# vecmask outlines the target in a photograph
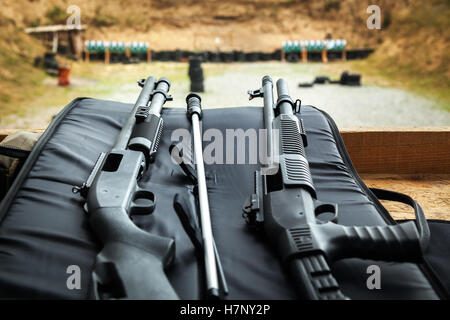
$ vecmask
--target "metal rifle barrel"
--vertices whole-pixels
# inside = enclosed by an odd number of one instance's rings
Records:
[[[135,115],[139,107],[143,106],[147,106],[150,100],[151,94],[154,89],[157,80],[154,76],[149,76],[146,80],[138,98],[126,123],[122,129],[117,139],[113,149],[126,149],[135,125],[136,121]]]
[[[264,124],[267,131],[267,136],[266,134],[267,139],[266,143],[267,151],[266,153],[270,160],[273,156],[273,148],[272,150],[273,139],[272,122],[274,118],[274,112],[273,89],[273,84],[271,76],[264,76],[262,80],[262,84],[264,104]]]
[[[278,101],[279,101],[284,98],[286,98],[292,101],[289,95],[289,91],[287,83],[285,79],[280,78],[277,82],[276,85],[277,85]],[[288,102],[282,102],[279,107],[280,107],[280,113],[285,114],[293,115],[293,106]]]
[[[157,83],[157,85],[155,89],[156,91],[151,101],[149,113],[155,115],[160,116],[161,111],[164,104],[166,100],[166,96],[163,92],[167,94],[170,88],[170,82],[168,79],[164,78],[160,78]],[[162,91],[160,92],[157,91]]]
[[[203,157],[203,151],[200,125],[201,109],[201,100],[199,96],[191,93],[187,97],[186,99],[188,107],[188,115],[191,119],[192,123],[194,154],[196,165],[198,186],[198,190],[200,213],[200,219],[203,242],[204,252],[205,266],[207,289],[207,294],[209,298],[215,298],[219,297],[219,284],[216,259],[214,248],[214,243],[212,231],[207,190]]]

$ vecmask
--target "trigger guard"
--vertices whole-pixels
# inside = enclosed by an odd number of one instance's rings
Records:
[[[153,192],[145,190],[139,190],[135,192],[130,208],[130,215],[144,215],[151,214],[154,210],[156,205],[155,201],[155,197]],[[140,200],[144,200],[147,204],[139,204],[135,202]]]
[[[338,222],[338,208],[337,204],[324,203],[319,201],[314,202],[316,203],[314,211],[317,220],[321,223],[331,222],[336,223]],[[323,220],[317,219],[318,216],[327,213],[334,215],[331,219]]]

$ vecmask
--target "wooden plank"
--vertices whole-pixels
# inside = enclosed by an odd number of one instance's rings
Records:
[[[69,41],[72,53],[77,57],[80,59],[82,58],[83,44],[82,37],[81,33],[77,30],[73,30],[68,33]]]
[[[152,60],[151,50],[149,46],[147,49],[147,61],[149,64]]]
[[[82,30],[86,30],[86,26],[82,25],[78,26],[66,25],[50,25],[46,26],[41,26],[29,28],[26,28],[25,31],[27,33],[51,33],[61,31]]]
[[[328,61],[327,54],[327,50],[325,47],[322,51],[322,61],[323,63],[327,63]]]
[[[353,163],[359,173],[393,173],[397,174],[436,173],[450,174],[450,127],[370,127],[368,128],[345,128],[341,130],[344,141]],[[0,130],[0,141],[7,135],[19,129],[7,129],[5,130]],[[43,129],[32,129],[33,132],[42,132]]]
[[[53,32],[52,48],[52,52],[55,53],[59,52],[58,51],[58,45],[59,39],[58,32]]]
[[[301,61],[305,63],[307,62],[307,50],[305,45],[304,44],[302,49],[301,56],[302,57]]]
[[[427,219],[433,219],[450,220],[450,174],[423,174],[409,175],[387,174],[362,174],[361,177],[368,187],[387,189],[407,194],[417,201],[422,208]],[[412,208],[406,205],[400,203],[389,201],[382,201],[382,203],[395,219],[399,220],[404,219],[414,219],[414,212]]]
[[[105,46],[105,51],[104,62],[105,64],[109,64],[110,62],[110,55],[109,46]]]
[[[347,128],[340,131],[351,158],[358,172],[363,173],[394,173],[398,174],[405,173],[450,173],[450,127],[375,127],[371,128]]]

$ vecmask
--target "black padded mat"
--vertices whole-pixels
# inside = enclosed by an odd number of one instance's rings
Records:
[[[10,204],[1,207],[6,211],[0,226],[0,297],[84,299],[88,297],[91,272],[96,254],[100,247],[90,229],[82,207],[83,200],[72,193],[70,189],[86,180],[100,152],[108,152],[133,106],[129,104],[90,99],[82,99],[74,102],[43,148]],[[206,166],[211,216],[214,234],[230,290],[229,299],[295,299],[296,295],[286,274],[281,267],[276,254],[262,238],[248,229],[241,215],[242,204],[252,190],[252,174],[259,166],[246,164],[234,165],[214,164]],[[197,299],[201,297],[200,270],[194,250],[173,209],[172,202],[175,192],[186,192],[187,179],[177,165],[172,162],[168,151],[173,131],[178,128],[191,129],[184,108],[169,108],[163,110],[164,131],[155,162],[141,183],[154,192],[156,199],[156,208],[152,216],[134,217],[135,223],[145,230],[164,236],[174,237],[176,241],[176,260],[166,272],[178,295],[184,299]],[[309,145],[306,150],[319,200],[338,203],[340,223],[346,225],[382,225],[386,223],[346,166],[338,150],[329,124],[325,116],[314,107],[302,107],[302,115],[308,135]],[[354,299],[437,299],[438,295],[416,264],[345,259],[332,265],[333,271],[345,294]],[[226,129],[263,128],[263,109],[251,107],[204,110],[203,131],[214,128],[225,133]],[[366,284],[367,277],[366,268],[374,263],[381,267],[381,290],[368,290]],[[78,265],[81,269],[81,290],[69,290],[66,285],[68,275],[65,271],[69,265]]]
[[[429,263],[435,272],[439,277],[440,281],[445,285],[447,292],[450,292],[450,270],[449,266],[450,256],[450,221],[436,220],[429,220],[430,233],[431,231],[430,243],[425,253],[426,258]]]

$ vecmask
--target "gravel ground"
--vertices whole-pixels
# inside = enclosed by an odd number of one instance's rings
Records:
[[[201,94],[204,108],[211,108],[241,106],[259,106],[263,103],[261,99],[248,100],[247,90],[260,88],[262,76],[271,75],[275,82],[280,77],[285,78],[288,82],[292,99],[301,99],[303,105],[312,105],[324,110],[332,116],[340,127],[377,126],[450,126],[450,113],[435,107],[435,102],[414,95],[403,90],[366,85],[364,75],[362,77],[363,87],[349,87],[338,85],[316,85],[311,88],[299,88],[298,83],[303,82],[311,82],[315,76],[324,75],[321,69],[321,64],[254,63],[236,64],[203,64],[205,76],[205,86],[206,92]],[[32,108],[26,118],[12,115],[7,121],[0,121],[1,127],[20,128],[36,128],[45,127],[52,115],[58,112],[62,108],[53,106],[42,106],[38,108]],[[119,101],[133,103],[140,92],[135,82],[120,83],[106,88],[104,83],[99,82],[89,83],[90,89],[95,88],[98,92],[90,95],[100,99]],[[166,104],[167,107],[185,107],[185,97],[189,91],[189,82],[186,77],[187,68],[181,68],[175,63],[172,68],[176,67],[182,72],[172,84],[171,93],[175,100]],[[165,73],[167,68],[171,68],[170,64],[152,64],[143,66],[140,73]],[[118,66],[119,72],[125,72]],[[81,81],[79,90],[83,90]]]
[[[229,70],[219,74],[208,76],[208,64],[205,68],[206,75],[204,84],[206,92],[201,94],[203,107],[210,108],[241,106],[259,106],[263,103],[261,99],[248,100],[247,90],[260,88],[262,76],[268,74],[272,76],[274,82],[281,77],[285,78],[288,82],[292,99],[301,99],[303,105],[312,105],[324,110],[332,116],[340,127],[375,126],[450,126],[450,113],[434,107],[435,103],[402,90],[368,85],[364,85],[364,76],[362,77],[363,87],[352,87],[337,85],[316,85],[311,88],[299,88],[298,83],[303,82],[311,82],[318,73],[318,65],[314,64],[303,67],[295,66],[294,71],[290,64],[268,63],[256,63],[252,64],[238,64],[230,65]],[[172,85],[171,92],[175,100],[167,105],[173,107],[185,107],[184,99],[189,89],[189,82],[176,82]],[[133,101],[135,94],[134,84],[123,86],[123,90],[117,92],[107,99],[122,101]]]
[[[351,87],[338,85],[316,85],[311,88],[299,88],[298,83],[303,82],[311,82],[314,76],[306,73],[271,72],[270,74],[275,82],[281,76],[288,81],[291,97],[295,99],[301,99],[303,105],[312,105],[324,110],[332,116],[340,127],[371,126],[450,126],[450,113],[434,107],[434,102],[414,95],[402,90],[372,86]],[[261,83],[261,73],[225,73],[225,74],[206,78],[205,86],[207,92],[203,95],[204,105],[208,107],[255,105],[262,105],[261,99],[247,100],[246,90],[251,89],[257,89]]]

